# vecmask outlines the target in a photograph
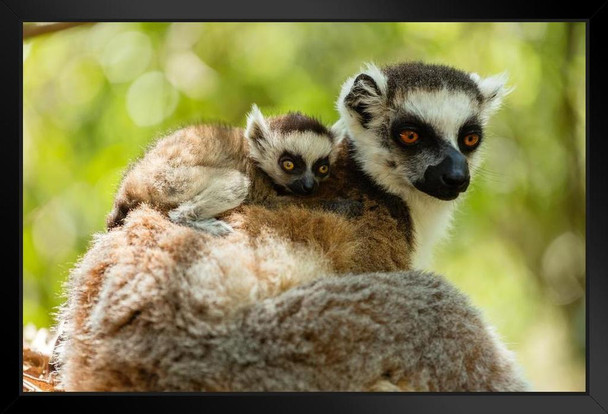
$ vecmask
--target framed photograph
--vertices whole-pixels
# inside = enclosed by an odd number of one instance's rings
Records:
[[[606,8],[598,2],[561,9],[548,4],[465,5],[408,5],[397,2],[336,4],[107,2],[95,4],[4,0],[0,5],[10,100],[17,100],[4,122],[13,152],[4,168],[18,175],[9,184],[7,206],[19,205],[17,249],[19,277],[10,277],[9,291],[18,291],[16,304],[3,304],[20,329],[7,322],[21,357],[5,371],[11,384],[1,404],[9,412],[45,410],[58,405],[80,409],[147,406],[191,412],[201,409],[384,412],[608,412],[605,254],[608,209],[602,96],[607,84],[600,67]]]

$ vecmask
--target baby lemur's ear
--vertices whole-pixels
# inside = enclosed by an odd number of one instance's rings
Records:
[[[352,77],[344,83],[338,103],[338,109],[343,116],[345,111],[350,115],[358,118],[359,122],[364,128],[368,128],[371,122],[378,117],[384,109],[386,97],[387,81],[386,75],[374,64],[370,63],[355,77]]]
[[[483,98],[483,102],[482,104],[484,117],[487,118],[499,108],[505,96],[509,94],[515,88],[506,86],[508,78],[507,71],[493,76],[482,78],[476,73],[470,73],[469,75],[472,80],[476,83]]]
[[[245,135],[251,144],[258,146],[263,145],[263,142],[269,139],[270,129],[266,120],[257,105],[253,103],[251,111],[247,114],[247,124],[246,128]]]
[[[333,138],[333,147],[335,148],[339,146],[346,136],[347,132],[342,119],[337,120],[330,128],[330,132]]]

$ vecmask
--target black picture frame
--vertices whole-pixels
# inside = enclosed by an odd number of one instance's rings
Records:
[[[606,47],[599,39],[606,38],[608,23],[608,0],[579,2],[560,5],[546,0],[534,2],[519,0],[489,4],[478,0],[459,2],[440,0],[429,2],[407,2],[403,0],[345,1],[310,0],[305,2],[224,0],[210,3],[196,0],[148,1],[108,0],[89,2],[71,0],[0,0],[0,30],[2,42],[2,66],[6,76],[3,80],[3,100],[7,104],[1,118],[5,150],[2,165],[5,189],[1,208],[4,218],[5,252],[17,262],[15,268],[7,265],[4,280],[5,300],[0,301],[5,322],[3,343],[9,346],[2,371],[5,378],[0,407],[3,412],[54,412],[64,407],[85,412],[106,412],[113,408],[122,411],[164,411],[181,412],[262,410],[266,412],[433,413],[445,412],[482,413],[608,413],[608,324],[606,298],[608,294],[608,258],[608,180],[607,121],[604,94],[608,92],[605,71],[601,63]],[[38,21],[402,21],[581,21],[587,23],[587,156],[586,160],[587,198],[587,285],[587,329],[586,392],[477,393],[229,393],[195,394],[165,393],[136,394],[128,393],[22,393],[22,384],[22,190],[23,149],[22,144],[22,23]],[[13,231],[19,235],[16,243]]]

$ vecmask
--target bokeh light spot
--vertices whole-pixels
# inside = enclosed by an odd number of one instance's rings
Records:
[[[59,201],[55,200],[45,205],[36,215],[32,228],[33,241],[36,251],[47,259],[55,262],[59,261],[70,253],[74,249],[76,241],[76,224],[70,210],[63,207]]]
[[[189,97],[196,99],[202,99],[214,91],[217,85],[217,74],[208,66],[195,54],[189,51],[173,53],[168,57],[166,64],[166,74],[169,81],[177,88]]]
[[[138,31],[128,31],[130,32],[119,33],[110,40],[104,48],[101,58],[101,63],[108,80],[115,83],[129,82],[145,71],[149,64],[153,53],[151,43],[148,36]]]
[[[102,72],[96,61],[90,58],[78,58],[71,62],[60,75],[59,84],[61,93],[65,101],[73,105],[82,105],[91,101],[100,91],[104,81]]]
[[[154,71],[141,75],[130,87],[127,94],[127,107],[129,115],[134,122],[140,126],[150,126],[159,123],[173,113],[179,100],[179,94],[175,88],[167,81],[163,73],[159,71]]]

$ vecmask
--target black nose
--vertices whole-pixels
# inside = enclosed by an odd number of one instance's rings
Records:
[[[447,151],[445,159],[438,166],[438,170],[440,182],[448,189],[462,192],[468,187],[470,178],[467,161],[465,157],[458,151],[450,147]]]
[[[466,188],[469,183],[469,175],[467,174],[468,170],[466,169],[458,168],[447,172],[441,176],[441,180],[443,184],[449,187],[460,190]]]
[[[302,195],[308,195],[312,194],[313,190],[312,188],[306,188],[303,186],[298,186],[300,187],[296,189],[295,193]]]
[[[458,197],[459,194],[465,191],[468,187],[470,179],[468,164],[465,156],[450,145],[443,149],[444,153],[444,159],[438,164],[427,167],[424,173],[424,179],[414,182],[414,186],[418,189],[432,196],[442,200],[452,200]]]
[[[295,193],[301,195],[309,195],[313,193],[318,187],[318,183],[311,177],[304,177],[297,180],[290,184],[288,188]]]
[[[309,195],[313,193],[316,189],[317,188],[316,183],[312,183],[300,182],[299,188],[296,192],[303,195]]]
[[[315,182],[313,181],[304,181],[302,184],[302,190],[306,193],[312,193],[315,187]]]

